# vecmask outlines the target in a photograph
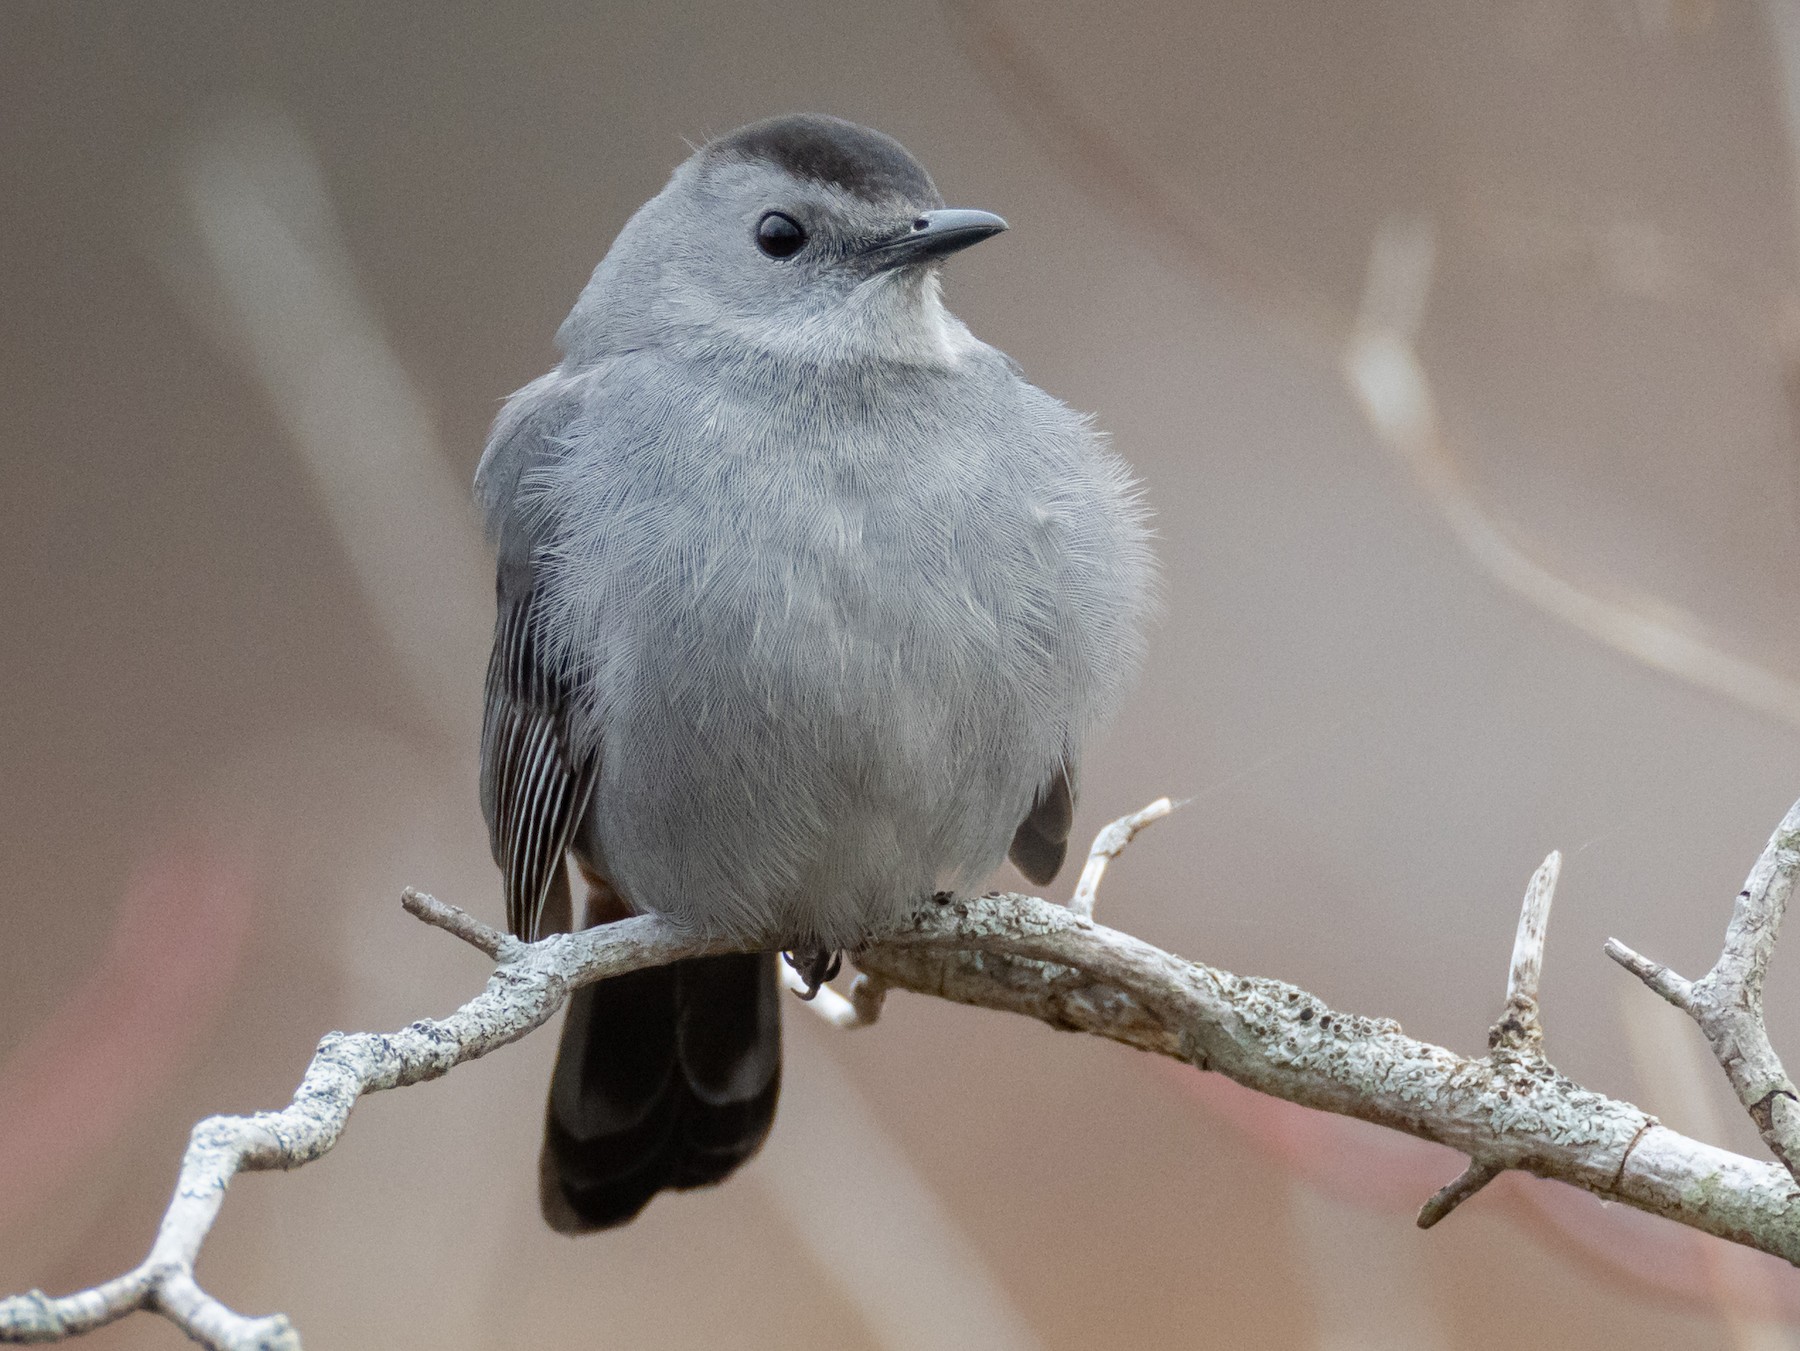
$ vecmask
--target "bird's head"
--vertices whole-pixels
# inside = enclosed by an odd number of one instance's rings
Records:
[[[874,357],[931,363],[953,359],[968,334],[942,307],[937,273],[944,258],[1007,228],[1002,218],[984,211],[947,208],[927,172],[895,139],[853,123],[820,115],[789,115],[754,123],[703,145],[677,171],[664,191],[633,216],[600,266],[562,332],[565,349],[578,362],[624,347],[663,341],[727,342],[815,361]]]

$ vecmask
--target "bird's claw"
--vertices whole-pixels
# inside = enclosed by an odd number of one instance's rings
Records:
[[[803,992],[798,992],[801,999],[809,1001],[816,996],[820,988],[836,976],[841,968],[843,954],[840,950],[826,949],[817,949],[806,952],[787,951],[783,955],[784,959],[800,976],[807,986]]]

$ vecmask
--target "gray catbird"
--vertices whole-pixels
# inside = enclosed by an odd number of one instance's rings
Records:
[[[945,208],[931,178],[894,139],[835,118],[803,114],[757,122],[704,145],[624,227],[559,331],[562,365],[512,396],[497,421],[475,480],[498,551],[498,615],[483,725],[481,795],[513,932],[528,939],[572,924],[566,853],[588,881],[588,924],[642,911],[767,950],[634,973],[583,989],[571,1001],[550,1093],[541,1176],[545,1218],[569,1232],[625,1223],[659,1191],[718,1182],[757,1149],[773,1119],[781,1060],[774,951],[806,952],[810,980],[939,890],[978,883],[1008,855],[1033,882],[1048,882],[1064,860],[1082,743],[1115,705],[1138,658],[1152,562],[1133,481],[1080,416],[1025,381],[1008,357],[977,340],[940,302],[940,261],[1006,228],[997,215]]]

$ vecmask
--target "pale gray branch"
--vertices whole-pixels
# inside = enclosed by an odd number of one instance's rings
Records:
[[[194,1128],[174,1193],[150,1254],[137,1269],[101,1286],[58,1299],[36,1292],[0,1300],[0,1344],[58,1341],[87,1332],[138,1309],[161,1313],[201,1345],[221,1351],[299,1351],[300,1339],[285,1317],[244,1318],[205,1294],[194,1280],[194,1263],[232,1179],[238,1172],[293,1168],[316,1160],[335,1146],[361,1094],[423,1082],[518,1039],[546,1021],[577,986],[623,972],[730,949],[727,944],[694,941],[652,918],[637,918],[527,946],[428,896],[409,890],[403,902],[410,912],[501,959],[483,991],[444,1020],[420,1020],[392,1034],[330,1032],[321,1042],[290,1105],[279,1112],[207,1118]]]
[[[1561,1181],[1800,1263],[1800,1217],[1789,1212],[1800,1196],[1782,1170],[1681,1136],[1632,1105],[1580,1087],[1533,1054],[1502,1047],[1478,1060],[1407,1037],[1395,1022],[1336,1012],[1309,993],[1279,981],[1237,976],[1183,959],[1031,897],[996,896],[952,903],[917,916],[908,930],[859,955],[858,963],[895,986],[986,1007],[1024,1013],[1057,1027],[1093,1033],[1220,1072],[1252,1089],[1299,1104],[1354,1117],[1453,1147],[1487,1170],[1518,1169]]]
[[[1769,1039],[1763,1012],[1763,983],[1796,878],[1800,876],[1800,803],[1796,803],[1774,832],[1737,897],[1720,956],[1708,974],[1691,982],[1611,938],[1605,952],[1665,999],[1688,1014],[1701,1029],[1738,1098],[1755,1123],[1766,1145],[1793,1177],[1800,1178],[1800,1099]]]
[[[1026,1016],[1176,1058],[1289,1102],[1348,1115],[1451,1146],[1471,1159],[1468,1170],[1425,1205],[1419,1223],[1432,1224],[1504,1169],[1529,1170],[1800,1264],[1800,1191],[1784,1170],[1681,1136],[1639,1110],[1570,1082],[1542,1059],[1535,993],[1557,860],[1553,854],[1528,889],[1503,1013],[1489,1055],[1475,1060],[1406,1036],[1394,1022],[1337,1012],[1305,991],[1275,980],[1243,977],[1188,961],[1039,898],[1017,895],[935,899],[898,930],[854,956],[862,972],[844,1003],[857,1022],[873,1022],[882,990],[903,989]],[[331,1150],[361,1094],[430,1080],[527,1034],[548,1019],[576,986],[637,969],[730,950],[645,916],[524,945],[449,905],[409,890],[405,908],[497,959],[485,989],[453,1014],[388,1033],[331,1034],[323,1039],[291,1103],[280,1112],[208,1118],[194,1129],[175,1192],[150,1254],[137,1269],[97,1287],[58,1299],[36,1292],[0,1300],[0,1343],[56,1341],[79,1335],[138,1309],[161,1313],[202,1345],[226,1351],[298,1349],[299,1336],[284,1317],[248,1318],[229,1311],[196,1285],[193,1265],[233,1177],[240,1171],[301,1166]],[[1719,967],[1694,988],[1731,986],[1753,1002],[1759,1035],[1761,979],[1800,856],[1799,804],[1766,850],[1738,907]],[[1791,1130],[1791,1116],[1771,1105],[1772,1130]]]

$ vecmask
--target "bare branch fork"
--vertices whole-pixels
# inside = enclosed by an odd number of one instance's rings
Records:
[[[873,1022],[890,987],[1016,1013],[1173,1057],[1288,1101],[1356,1117],[1456,1148],[1471,1160],[1468,1170],[1425,1204],[1418,1221],[1428,1228],[1507,1168],[1556,1179],[1800,1264],[1800,1188],[1792,1173],[1800,1103],[1768,1041],[1761,1014],[1761,980],[1800,865],[1800,803],[1772,837],[1738,900],[1718,965],[1691,984],[1613,941],[1607,952],[1696,1019],[1783,1168],[1680,1136],[1634,1106],[1581,1088],[1544,1060],[1536,990],[1560,857],[1552,853],[1527,889],[1502,1012],[1485,1057],[1471,1058],[1405,1036],[1395,1022],[1340,1013],[1295,986],[1194,964],[1041,898],[1010,894],[933,900],[899,930],[854,956],[861,970],[847,998],[823,991],[814,1007],[839,1026]],[[0,1343],[54,1342],[80,1335],[137,1310],[156,1312],[216,1351],[292,1351],[301,1339],[284,1315],[250,1318],[231,1311],[197,1285],[193,1264],[238,1171],[299,1167],[331,1150],[362,1094],[427,1081],[522,1037],[547,1020],[577,986],[637,969],[730,950],[643,916],[526,945],[431,897],[408,890],[407,911],[479,948],[498,963],[484,990],[452,1014],[389,1033],[330,1034],[323,1039],[290,1105],[278,1112],[208,1118],[195,1126],[169,1206],[147,1259],[125,1275],[61,1299],[37,1291],[0,1300]],[[1109,826],[1096,841],[1077,893],[1090,907],[1102,870],[1140,828],[1171,810],[1165,800]]]
[[[1765,1144],[1791,1174],[1800,1175],[1800,1099],[1769,1039],[1763,1012],[1763,981],[1800,868],[1800,802],[1796,804],[1778,826],[1737,897],[1720,956],[1707,974],[1692,983],[1612,938],[1605,945],[1607,955],[1641,979],[1651,989],[1690,1016],[1704,1034],[1739,1099],[1756,1124]]]

